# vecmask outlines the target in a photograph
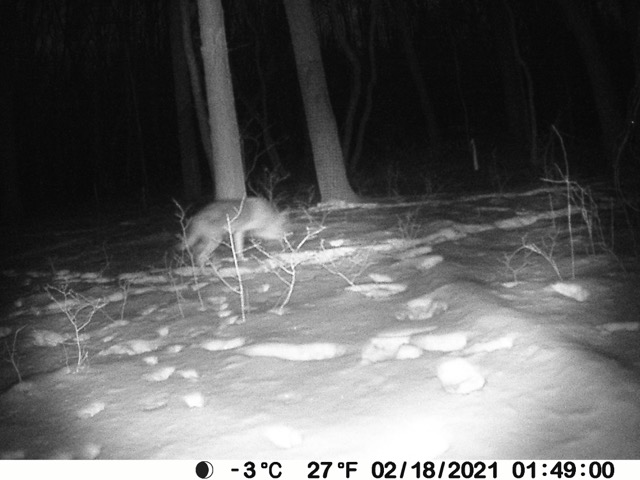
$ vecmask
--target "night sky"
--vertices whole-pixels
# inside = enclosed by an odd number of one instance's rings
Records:
[[[361,196],[416,195],[451,189],[487,190],[536,181],[556,163],[564,165],[555,128],[565,143],[572,174],[610,178],[616,164],[628,180],[638,169],[637,131],[640,73],[640,6],[638,0],[448,0],[313,1],[330,96],[341,135],[346,131],[350,105],[354,106],[350,153],[346,152],[351,185]],[[2,113],[3,193],[11,190],[20,200],[24,217],[62,211],[105,209],[114,204],[150,204],[188,197],[182,187],[171,53],[170,17],[175,11],[168,0],[3,0],[0,14],[2,29]],[[257,184],[267,170],[289,175],[277,188],[291,199],[316,184],[286,16],[281,1],[223,1],[234,92],[248,183]],[[593,72],[597,70],[608,79],[617,143],[605,139],[597,104],[603,89],[594,90]],[[412,53],[431,104],[431,113],[440,138],[435,142],[420,97],[410,59]],[[204,195],[211,195],[211,182],[200,139],[196,137]],[[189,4],[194,52],[200,52],[196,4]],[[531,99],[535,110],[537,158],[531,159]],[[363,126],[360,156],[352,158],[356,133]],[[506,74],[515,72],[511,85],[518,92],[509,98]],[[471,140],[476,148],[480,170],[473,171]],[[373,80],[371,102],[367,106],[366,93]],[[584,54],[586,44],[600,56]],[[507,108],[510,98],[522,107]],[[578,22],[567,11],[578,12]],[[516,45],[519,58],[512,56]]]

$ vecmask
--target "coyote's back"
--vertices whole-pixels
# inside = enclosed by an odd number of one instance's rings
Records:
[[[231,234],[234,250],[239,257],[243,259],[244,239],[246,234],[268,240],[281,240],[286,234],[286,213],[278,212],[272,204],[260,197],[248,197],[242,200],[227,200],[214,202],[206,206],[194,215],[188,222],[181,248],[193,252],[195,261],[200,265],[204,264],[223,239]]]

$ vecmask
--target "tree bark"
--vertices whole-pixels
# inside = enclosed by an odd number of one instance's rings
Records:
[[[179,0],[181,13],[183,42],[185,57],[189,73],[189,77],[191,84],[191,96],[194,105],[200,141],[207,161],[210,165],[213,157],[211,143],[208,114],[206,106],[206,96],[203,90],[203,84],[202,74],[197,61],[193,43],[193,36],[191,27],[192,21],[192,16],[189,11],[189,0]],[[210,167],[211,183],[215,184],[213,171]]]
[[[330,102],[320,48],[312,13],[310,0],[283,0],[290,30],[300,86],[321,197],[323,202],[345,201],[350,202],[359,200],[348,182],[334,114]]]
[[[224,24],[224,17],[221,0],[198,0],[200,30],[202,41],[202,53],[209,114],[209,122],[212,152],[212,156],[209,160],[214,176],[215,195],[218,200],[246,197],[246,192],[239,131],[237,121]]]
[[[202,195],[202,188],[200,174],[198,166],[198,157],[197,140],[195,129],[193,103],[190,88],[188,66],[186,60],[182,31],[184,22],[190,19],[182,19],[181,4],[187,0],[174,0],[170,2],[169,13],[170,38],[177,121],[183,192],[184,198],[190,201],[194,200]]]

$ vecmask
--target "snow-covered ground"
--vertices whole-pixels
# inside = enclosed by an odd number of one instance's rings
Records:
[[[236,268],[225,248],[216,251],[215,268],[195,269],[164,256],[175,241],[172,235],[129,221],[89,234],[67,232],[60,249],[31,250],[31,258],[46,258],[50,267],[25,268],[8,266],[1,272],[10,303],[4,302],[0,324],[0,388],[0,458],[238,459],[381,458],[429,459],[444,458],[640,458],[640,286],[636,265],[607,253],[599,241],[613,238],[592,211],[568,206],[562,191],[539,189],[520,193],[432,199],[423,202],[374,204],[290,213],[294,232],[282,250],[267,246],[245,253],[249,259]],[[612,240],[623,243],[622,232]]]

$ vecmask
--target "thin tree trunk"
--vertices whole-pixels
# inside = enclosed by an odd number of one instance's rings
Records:
[[[362,68],[360,60],[354,48],[350,45],[344,28],[336,28],[336,39],[351,68],[350,72],[351,84],[348,104],[345,117],[341,142],[344,158],[349,166],[349,170],[353,172],[351,157],[352,149],[351,145],[355,124],[356,113],[362,90]]]
[[[377,0],[372,0],[370,8],[371,14],[368,36],[368,43],[369,64],[370,74],[365,93],[363,110],[356,134],[353,150],[349,159],[352,172],[356,170],[360,161],[363,146],[364,134],[369,121],[373,105],[373,93],[377,80],[377,73],[375,49],[375,33],[380,13]]]
[[[198,0],[200,29],[202,41],[202,50],[208,106],[211,143],[213,156],[210,160],[214,177],[215,195],[217,199],[243,198],[246,194],[239,131],[237,121],[224,24],[224,17],[221,0]]]
[[[602,134],[602,142],[607,159],[612,162],[616,158],[614,154],[617,136],[622,132],[623,122],[622,109],[619,105],[608,68],[592,27],[581,6],[573,0],[557,0],[577,41],[590,81]]]
[[[523,82],[516,54],[517,49],[513,16],[508,5],[504,0],[490,0],[487,4],[492,20],[494,41],[498,55],[503,89],[503,102],[509,135],[515,144],[523,144],[528,141],[527,108],[523,87]]]
[[[401,35],[402,45],[402,49],[408,65],[410,73],[417,91],[420,105],[426,121],[426,125],[427,135],[431,148],[436,155],[441,151],[442,141],[440,129],[435,114],[434,106],[425,81],[412,40],[409,34],[409,30],[406,26],[401,25],[399,29]],[[408,24],[409,20],[404,2],[399,2],[398,5],[402,17]]]
[[[511,52],[515,60],[521,68],[525,81],[527,97],[527,110],[529,117],[530,141],[530,164],[534,166],[540,166],[540,161],[537,150],[537,141],[538,133],[536,113],[534,98],[534,89],[532,77],[527,64],[521,55],[516,33],[515,25],[515,21],[512,10],[506,0],[502,0],[502,4],[507,15],[507,23],[509,39],[509,43],[511,47]],[[506,91],[507,94],[514,94],[515,92]]]
[[[186,59],[182,33],[184,21],[182,17],[180,4],[187,0],[175,0],[170,2],[169,11],[170,38],[177,120],[179,146],[183,185],[183,194],[185,199],[192,201],[202,195],[202,188],[198,164],[198,154],[194,120],[194,113],[189,81],[189,72]]]
[[[139,99],[137,89],[137,85],[133,69],[133,65],[129,48],[128,43],[125,43],[125,54],[127,70],[127,78],[129,82],[133,120],[137,136],[138,162],[142,183],[142,199],[143,207],[146,208],[146,204],[149,191],[149,183],[147,171],[146,160],[147,156],[145,146],[145,141],[142,128],[142,122],[139,104]]]
[[[201,143],[208,164],[211,165],[213,156],[212,151],[208,114],[206,106],[206,97],[203,90],[201,73],[197,63],[193,45],[193,37],[191,27],[191,16],[188,9],[189,4],[188,0],[179,0],[182,20],[182,30],[185,58],[187,62],[191,83],[192,97],[194,103],[198,129],[200,136]],[[211,178],[212,184],[215,184],[214,171],[210,166],[209,171]]]
[[[348,182],[334,114],[330,102],[320,48],[312,13],[310,0],[283,0],[290,30],[300,86],[321,197],[323,202],[344,201],[350,202],[358,200]]]

